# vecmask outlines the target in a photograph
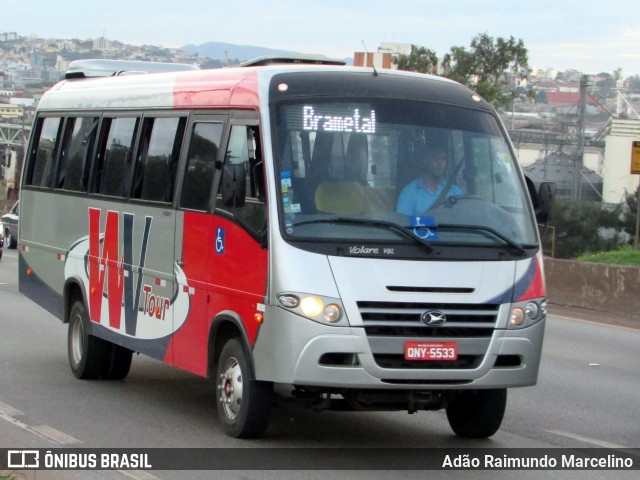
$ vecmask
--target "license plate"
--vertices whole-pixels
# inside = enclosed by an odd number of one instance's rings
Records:
[[[406,342],[404,348],[404,354],[405,360],[438,361],[453,361],[457,359],[458,353],[458,346],[456,342]]]

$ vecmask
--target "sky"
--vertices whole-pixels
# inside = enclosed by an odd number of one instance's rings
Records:
[[[614,0],[590,2],[582,0],[530,0],[526,2],[494,0],[266,0],[107,0],[0,0],[0,32],[14,32],[22,36],[87,39],[101,37],[136,45],[144,44],[175,48],[188,44],[198,45],[212,41],[320,54],[341,58],[352,57],[355,51],[376,51],[382,41],[413,44],[431,49],[441,57],[454,46],[469,47],[471,40],[480,33],[496,37],[521,39],[529,52],[529,66],[539,69],[577,70],[587,73],[611,72],[621,67],[625,76],[640,74],[640,0]]]

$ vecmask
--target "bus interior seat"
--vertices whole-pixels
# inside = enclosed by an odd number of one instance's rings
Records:
[[[346,153],[343,159],[343,178],[339,180],[327,179],[321,182],[316,189],[315,198],[316,209],[321,212],[336,214],[364,214],[367,209],[365,193],[365,188],[370,188],[367,184],[368,154],[367,137],[363,135],[351,135],[347,146]]]
[[[317,211],[327,213],[344,215],[349,214],[353,215],[365,213],[365,206],[363,186],[356,182],[351,181],[347,182],[341,182],[325,181],[320,184],[316,190],[315,195],[315,204]]]

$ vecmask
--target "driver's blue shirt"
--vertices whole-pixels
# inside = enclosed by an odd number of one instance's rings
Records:
[[[446,181],[442,178],[435,192],[431,192],[424,183],[424,178],[421,176],[404,187],[399,196],[397,204],[397,212],[411,216],[421,215],[427,211],[438,197],[446,185]],[[462,190],[453,184],[447,193],[447,197],[451,196],[462,195]]]

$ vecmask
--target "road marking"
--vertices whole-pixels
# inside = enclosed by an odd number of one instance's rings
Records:
[[[159,478],[151,474],[144,471],[132,471],[118,470],[118,472],[122,474],[135,480],[159,480]]]
[[[60,443],[54,439],[53,439],[33,428],[27,424],[17,419],[10,415],[0,412],[0,418],[2,418],[16,426],[43,439],[53,441],[56,443]]]
[[[547,433],[549,433],[568,438],[595,445],[604,448],[621,449],[630,448],[624,446],[612,443],[605,441],[579,435],[568,432],[561,431],[555,430],[546,430]]]
[[[598,325],[606,327],[611,327],[636,332],[640,329],[636,326],[631,327],[629,326],[616,324],[614,321],[602,321],[586,319],[559,314],[547,313],[547,320],[550,317],[554,317],[563,320],[567,320],[576,322],[580,322],[589,323],[594,325]]]
[[[7,404],[0,402],[0,414],[5,414],[3,415],[11,416],[22,415],[23,413]]]
[[[47,425],[40,425],[42,426],[31,427],[36,431],[59,443],[64,445],[69,444],[76,444],[81,443],[81,441],[54,428]]]
[[[14,417],[24,415],[23,413],[7,404],[0,402],[0,418],[5,420],[22,429],[39,437],[53,442],[57,444],[72,444],[81,443],[79,440],[56,429],[47,425],[37,426],[32,426]]]
[[[71,436],[48,425],[44,425],[33,427],[15,418],[15,416],[24,415],[22,412],[5,403],[0,402],[0,418],[1,418],[22,429],[43,439],[51,441],[57,444],[65,445],[82,443],[81,441]],[[131,471],[118,470],[118,473],[135,480],[160,480],[159,478],[149,473],[143,471],[129,470]]]

